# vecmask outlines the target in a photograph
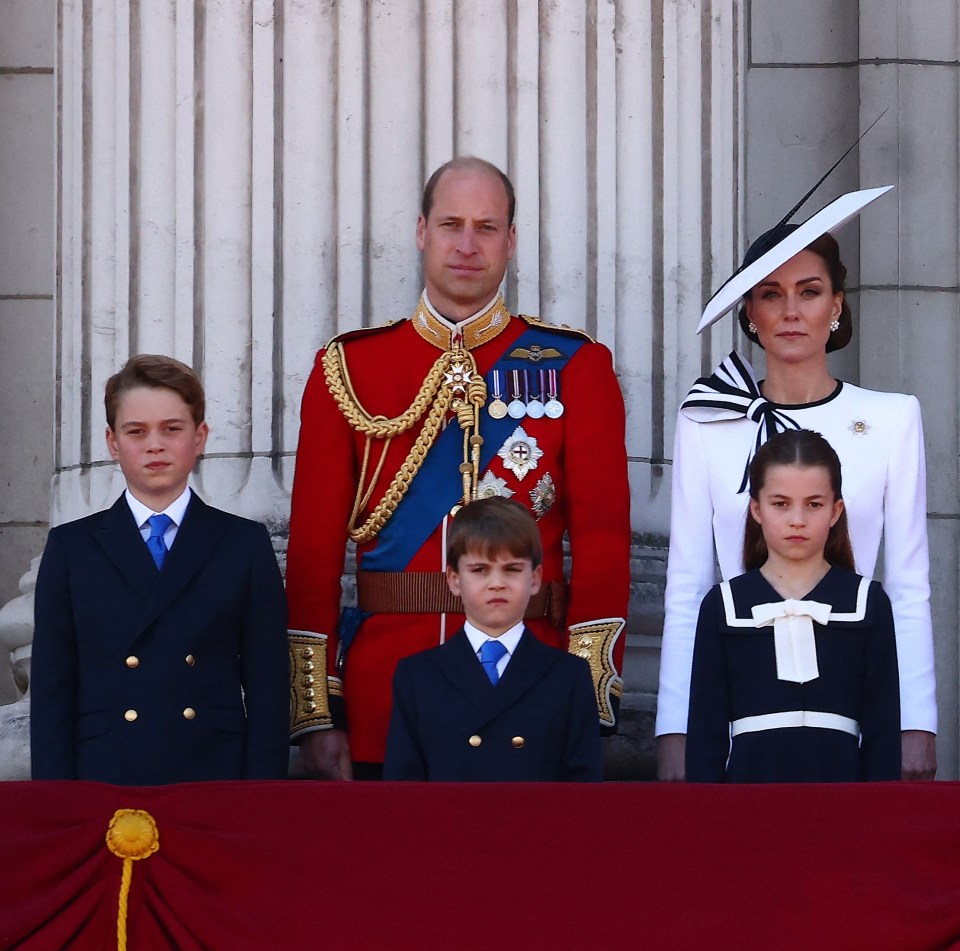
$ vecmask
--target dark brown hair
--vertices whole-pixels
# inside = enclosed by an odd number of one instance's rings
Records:
[[[463,507],[454,518],[447,538],[447,564],[458,572],[460,559],[469,551],[479,552],[486,558],[494,558],[506,552],[512,557],[530,560],[534,569],[542,563],[542,543],[539,529],[531,512],[518,502],[496,496],[476,500]]]
[[[512,224],[514,220],[516,202],[514,188],[509,178],[498,167],[487,161],[473,156],[459,156],[449,161],[435,170],[428,180],[424,188],[422,199],[421,212],[424,220],[428,219],[432,208],[434,193],[441,177],[446,171],[480,171],[485,172],[500,180],[504,188],[508,205],[508,223]]]
[[[845,283],[847,270],[840,259],[839,246],[829,231],[817,238],[804,249],[813,252],[823,260],[830,280],[832,293],[843,293],[838,329],[830,334],[826,347],[826,352],[832,352],[843,348],[851,341],[853,331],[851,310],[847,302]],[[771,233],[767,232],[755,241],[748,250],[744,258],[744,266],[748,265],[758,258],[763,251],[777,243],[776,235],[771,241]],[[745,306],[741,306],[738,315],[740,326],[745,335],[754,343],[762,347],[758,335],[750,330]],[[796,229],[795,224],[781,227],[783,233],[781,239]],[[752,299],[752,288],[744,295],[745,299]],[[754,252],[760,246],[760,253]]]
[[[777,465],[790,465],[822,468],[827,471],[835,501],[842,498],[841,464],[835,451],[823,435],[809,430],[788,430],[774,436],[761,446],[751,462],[749,471],[751,500],[758,501],[769,467]],[[837,521],[830,529],[824,550],[824,558],[828,563],[853,571],[855,568],[845,508]],[[769,552],[760,526],[748,510],[746,521],[743,551],[744,570],[759,568],[766,562]]]
[[[178,394],[190,410],[194,422],[197,426],[205,420],[205,398],[203,386],[193,370],[188,366],[170,357],[150,354],[139,354],[129,359],[119,372],[110,377],[106,384],[104,400],[107,422],[110,429],[114,429],[117,411],[122,395],[131,390],[142,387],[170,389]]]

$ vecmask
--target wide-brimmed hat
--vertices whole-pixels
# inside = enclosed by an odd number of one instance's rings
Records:
[[[745,256],[743,264],[721,287],[706,304],[696,332],[701,333],[737,304],[748,291],[822,235],[834,231],[859,214],[862,209],[892,189],[893,184],[846,193],[831,202],[799,226],[783,221],[762,235],[753,243]]]

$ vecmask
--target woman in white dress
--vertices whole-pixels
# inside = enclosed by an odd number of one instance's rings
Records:
[[[821,432],[835,449],[843,465],[846,506],[857,571],[868,578],[874,576],[882,536],[884,543],[884,585],[893,605],[900,679],[903,777],[933,779],[936,769],[936,705],[932,630],[929,599],[925,466],[920,407],[914,396],[868,390],[832,378],[825,355],[848,344],[852,335],[851,314],[844,295],[845,274],[836,241],[829,233],[888,189],[875,189],[840,197],[801,226],[780,224],[751,245],[741,268],[706,307],[700,331],[740,301],[740,323],[746,335],[766,351],[767,377],[759,384],[745,358],[732,352],[710,377],[698,380],[680,409],[675,438],[671,527],[657,719],[659,779],[676,781],[684,779],[684,753],[694,635],[700,601],[715,582],[716,563],[724,580],[742,573],[741,548],[749,494],[746,490],[747,467],[755,449],[777,431],[797,427]]]

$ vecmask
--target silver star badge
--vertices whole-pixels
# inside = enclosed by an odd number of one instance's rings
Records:
[[[871,427],[865,420],[853,420],[848,428],[850,432],[857,436],[862,436],[867,435]]]
[[[477,486],[477,499],[482,498],[499,497],[510,498],[516,493],[506,485],[506,481],[502,478],[496,476],[489,470],[479,482]]]
[[[532,469],[537,469],[538,461],[543,455],[543,451],[538,447],[536,439],[527,435],[523,427],[518,427],[498,452],[499,457],[504,460],[504,466],[515,474],[518,480],[522,480]]]

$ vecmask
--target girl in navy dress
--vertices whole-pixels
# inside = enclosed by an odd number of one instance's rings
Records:
[[[750,501],[744,541],[744,574],[713,587],[701,604],[694,649],[686,758],[687,780],[705,782],[808,782],[900,779],[900,715],[896,647],[890,602],[879,584],[855,573],[842,496],[839,458],[824,437],[807,430],[789,430],[770,439],[758,450],[750,466]]]

